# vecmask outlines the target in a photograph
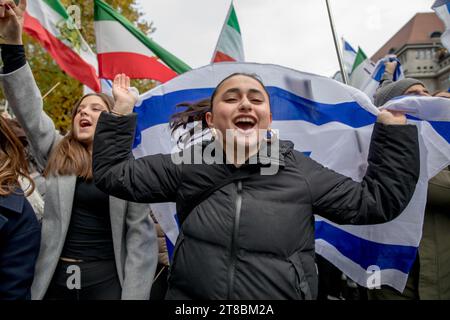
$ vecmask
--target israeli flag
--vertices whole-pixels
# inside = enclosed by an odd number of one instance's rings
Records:
[[[342,37],[343,56],[343,60],[345,69],[350,76],[357,53],[354,48],[350,45],[350,43],[343,38]]]
[[[366,93],[369,98],[374,102],[374,96],[381,83],[382,77],[385,72],[386,68],[384,63],[388,61],[391,62],[397,62],[396,68],[395,68],[392,81],[400,80],[404,78],[404,74],[402,66],[399,59],[395,55],[391,55],[381,59],[377,62],[371,75],[366,83],[359,89]]]
[[[446,30],[445,31],[441,36],[441,41],[445,48],[450,51],[450,0],[436,0],[434,4],[432,5],[432,9],[436,12],[437,16],[444,22]]]
[[[227,76],[236,72],[258,74],[265,84],[270,95],[273,118],[273,128],[279,130],[280,138],[293,141],[297,150],[305,153],[322,164],[357,181],[361,181],[366,171],[370,139],[376,117],[379,112],[364,92],[325,77],[301,72],[275,65],[247,63],[222,63],[207,66],[184,73],[142,95],[139,104],[135,108],[138,118],[134,152],[136,158],[150,154],[178,152],[177,139],[171,135],[168,124],[171,115],[177,111],[176,104],[183,102],[193,102],[209,97],[218,83]],[[431,97],[405,97],[390,102],[384,107],[408,112],[409,122],[418,125],[421,157],[420,176],[415,192],[406,209],[393,221],[377,225],[365,226],[337,225],[321,217],[316,217],[316,251],[361,285],[368,286],[373,272],[378,268],[380,284],[390,285],[400,291],[404,289],[409,271],[416,256],[421,236],[428,180],[450,163],[450,100]],[[171,243],[175,243],[178,233],[175,208],[174,204],[151,205],[154,212]]]

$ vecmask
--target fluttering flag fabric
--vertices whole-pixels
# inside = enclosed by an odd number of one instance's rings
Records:
[[[278,129],[280,138],[293,141],[297,150],[303,152],[322,164],[357,181],[361,180],[365,173],[370,139],[378,110],[363,92],[328,78],[273,65],[246,63],[220,63],[203,67],[186,73],[141,95],[140,103],[133,110],[139,115],[133,152],[136,158],[150,154],[179,152],[180,147],[177,143],[177,133],[172,137],[168,126],[169,116],[179,110],[175,106],[182,102],[192,102],[210,97],[215,86],[225,77],[235,72],[254,73],[260,76],[270,95],[274,129]],[[367,286],[373,273],[367,271],[375,266],[379,268],[380,284],[390,285],[400,291],[404,289],[409,271],[416,256],[421,236],[428,180],[450,163],[450,99],[431,97],[406,97],[388,102],[385,107],[406,110],[410,113],[408,121],[418,126],[421,156],[420,177],[413,197],[405,210],[395,220],[383,224],[367,226],[340,226],[316,216],[316,251],[330,261],[360,285]],[[158,204],[151,207],[173,245],[178,234],[175,205]]]
[[[35,39],[45,48],[62,70],[96,92],[100,91],[100,83],[98,79],[97,66],[97,57],[86,42],[77,28],[77,22],[70,17],[62,4],[57,0],[33,0],[27,2],[27,8],[24,20],[24,31]]]
[[[350,44],[350,43],[343,38],[342,37],[343,58],[344,66],[346,71],[350,76],[357,54],[357,53],[354,49]]]
[[[233,3],[231,3],[215,49],[212,58],[211,63],[214,63],[228,61],[245,62],[243,45],[242,41],[241,32],[236,13],[234,7]]]
[[[396,67],[392,76],[392,80],[395,81],[400,80],[404,78],[404,74],[402,66],[400,60],[395,56],[387,56],[387,57],[380,59],[375,66],[373,72],[367,80],[365,84],[361,85],[360,90],[366,93],[369,98],[374,102],[374,96],[377,90],[381,84],[382,78],[385,73],[386,68],[385,63],[388,61],[393,62],[397,62]]]
[[[358,51],[353,64],[349,81],[349,84],[354,87],[360,89],[364,88],[370,79],[374,69],[375,65],[370,59],[368,59],[366,55],[362,49],[358,47]]]
[[[450,51],[450,0],[436,0],[434,4],[432,5],[432,9],[436,12],[437,16],[443,21],[446,29],[442,35],[441,36],[441,41],[445,48]]]
[[[100,78],[113,79],[116,74],[123,73],[127,74],[130,78],[147,79],[152,79],[161,82],[165,82],[182,73],[191,69],[189,66],[166,50],[150,39],[130,22],[107,4],[100,0],[94,0],[94,20],[99,69]]]

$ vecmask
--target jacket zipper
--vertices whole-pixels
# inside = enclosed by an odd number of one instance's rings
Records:
[[[231,246],[230,259],[231,261],[228,276],[229,276],[228,295],[227,299],[229,300],[232,299],[231,295],[232,295],[234,284],[234,278],[235,270],[237,255],[237,250],[238,246],[237,242],[239,230],[239,226],[241,210],[242,202],[242,183],[240,179],[236,184],[237,188],[236,205],[235,219],[234,222],[232,239]]]

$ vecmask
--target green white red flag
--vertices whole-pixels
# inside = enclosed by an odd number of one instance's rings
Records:
[[[24,31],[34,38],[45,48],[62,70],[96,92],[100,91],[100,84],[97,72],[97,58],[76,27],[75,23],[59,0],[32,0],[27,2],[27,8],[24,21]]]
[[[241,32],[236,13],[232,2],[231,4],[221,32],[214,52],[211,63],[230,61],[245,62],[244,53]]]
[[[145,79],[152,79],[161,82],[166,82],[174,77],[191,69],[189,66],[166,50],[150,39],[140,30],[106,3],[100,0],[94,0],[94,7],[95,31],[96,36],[97,52],[99,68],[99,74],[101,78],[113,79],[116,74],[121,73],[127,74],[130,78]]]

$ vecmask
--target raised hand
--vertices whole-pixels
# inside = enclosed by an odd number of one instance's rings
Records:
[[[388,61],[384,63],[386,68],[385,71],[390,74],[393,75],[397,66],[397,61]]]
[[[112,89],[113,94],[115,101],[115,105],[112,112],[124,115],[131,113],[135,104],[137,103],[138,94],[134,88],[130,88],[130,78],[124,74],[117,74],[114,79]]]
[[[24,20],[24,16],[27,4],[27,0],[21,0],[17,6],[13,0],[0,0],[0,43],[5,44],[11,44],[22,45],[22,32]]]

